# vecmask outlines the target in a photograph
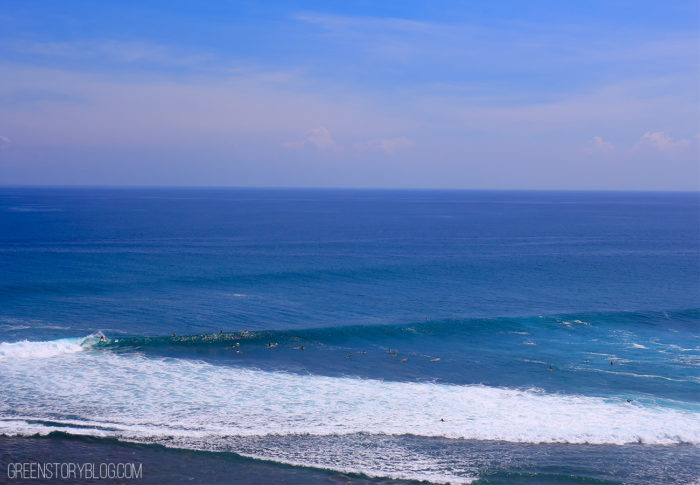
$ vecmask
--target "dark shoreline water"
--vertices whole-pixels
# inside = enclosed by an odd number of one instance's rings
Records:
[[[420,482],[385,479],[374,479],[356,474],[347,474],[248,458],[231,453],[220,453],[170,448],[153,444],[126,443],[111,439],[72,436],[61,433],[54,433],[44,437],[0,437],[0,482],[5,483],[9,463],[37,462],[42,463],[62,462],[67,463],[127,463],[142,464],[142,478],[115,480],[51,480],[52,483],[70,484],[93,483],[109,483],[158,484],[167,483],[171,485],[199,483],[213,485],[234,483],[247,485],[282,483],[297,484],[315,483],[322,484],[355,484],[359,485],[380,484],[410,485]],[[10,484],[35,484],[40,482],[30,479],[7,479]]]
[[[298,484],[409,485],[429,482],[370,477],[358,474],[295,466],[243,457],[233,453],[198,451],[165,447],[157,444],[126,443],[111,439],[73,436],[55,432],[43,437],[0,437],[0,477],[6,478],[8,464],[28,462],[51,463],[57,462],[90,463],[133,463],[142,465],[142,478],[127,480],[51,480],[52,483],[77,484],[81,483],[168,484],[173,485],[199,483],[215,484]],[[628,484],[643,483],[663,485],[690,483],[700,472],[700,451],[693,445],[653,446],[630,446],[539,444],[524,444],[436,439],[432,446],[443,446],[449,456],[460,454],[478,470],[481,478],[471,483],[475,485],[500,484]],[[13,479],[6,482],[14,484],[37,484],[37,480]],[[610,454],[619,460],[617,465],[609,463]],[[363,436],[347,436],[346,440],[361,440]],[[385,439],[401,439],[410,442],[413,438],[409,436]],[[669,478],[670,469],[676,475]]]

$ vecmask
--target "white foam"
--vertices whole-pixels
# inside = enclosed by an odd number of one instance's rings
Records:
[[[673,348],[682,352],[699,352],[700,350],[700,348],[684,348],[674,344],[669,344],[668,347]]]
[[[431,383],[387,382],[378,380],[301,375],[219,366],[196,361],[149,358],[137,355],[102,353],[65,354],[49,359],[6,359],[0,362],[0,434],[23,435],[54,430],[151,442],[208,450],[214,443],[226,443],[229,438],[282,435],[344,435],[358,433],[417,436],[538,443],[624,443],[672,444],[682,442],[700,444],[700,412],[576,395],[561,395],[476,385],[461,386]],[[401,471],[392,462],[347,456],[343,462],[320,455],[305,464],[393,477]],[[262,448],[260,458],[278,459],[282,451]],[[436,460],[434,469],[423,467],[427,474],[440,469]],[[33,420],[53,421],[56,425],[38,424]]]
[[[47,358],[65,354],[69,354],[82,351],[92,341],[96,341],[96,337],[93,335],[81,338],[67,338],[50,341],[30,341],[26,340],[11,343],[5,342],[0,342],[0,360],[23,358]]]
[[[575,395],[561,395],[474,385],[462,386],[429,383],[387,382],[377,380],[302,375],[218,366],[196,361],[161,359],[100,353],[83,355],[64,355],[59,359],[38,359],[27,362],[5,361],[0,365],[0,377],[4,390],[0,404],[20,414],[41,418],[47,413],[79,416],[87,422],[124,426],[136,432],[144,426],[166,433],[177,430],[248,435],[311,433],[316,434],[357,433],[409,434],[474,439],[492,439],[519,442],[622,443],[639,442],[665,444],[680,442],[700,443],[700,425],[695,414],[664,408],[630,407],[625,402]]]

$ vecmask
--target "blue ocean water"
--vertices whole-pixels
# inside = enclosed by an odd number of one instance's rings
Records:
[[[77,448],[122,450],[130,442],[167,446],[146,452],[160,457],[153,483],[173,480],[161,460],[181,460],[175,449],[191,450],[201,462],[220,463],[220,458],[265,460],[264,480],[301,483],[320,480],[318,472],[343,474],[343,481],[400,479],[455,483],[689,483],[700,478],[700,193],[497,192],[239,189],[68,189],[2,188],[0,196],[0,428],[9,451],[0,460],[32,455],[40,435]]]

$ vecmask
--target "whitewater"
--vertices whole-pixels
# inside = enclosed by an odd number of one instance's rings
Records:
[[[0,344],[5,359],[0,360],[0,380],[5,384],[0,400],[0,434],[28,436],[59,431],[71,433],[157,443],[203,450],[224,450],[279,460],[282,449],[237,450],[235,438],[302,435],[327,436],[361,433],[373,435],[410,435],[472,440],[494,440],[525,443],[651,444],[655,445],[700,444],[700,413],[681,409],[641,405],[621,399],[547,393],[533,389],[512,389],[473,385],[467,386],[330,377],[217,366],[200,361],[117,354],[91,348],[88,342],[96,340],[94,335],[86,338]],[[309,454],[306,460],[296,459],[295,464],[321,466],[342,471],[352,470],[377,475],[398,476],[408,457],[377,468],[348,460],[323,460],[322,455]]]

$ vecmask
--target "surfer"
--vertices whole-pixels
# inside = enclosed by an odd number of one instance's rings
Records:
[[[610,365],[614,365],[614,361],[611,360],[610,363]]]
[[[100,335],[100,342],[104,342],[106,341],[104,335]]]

